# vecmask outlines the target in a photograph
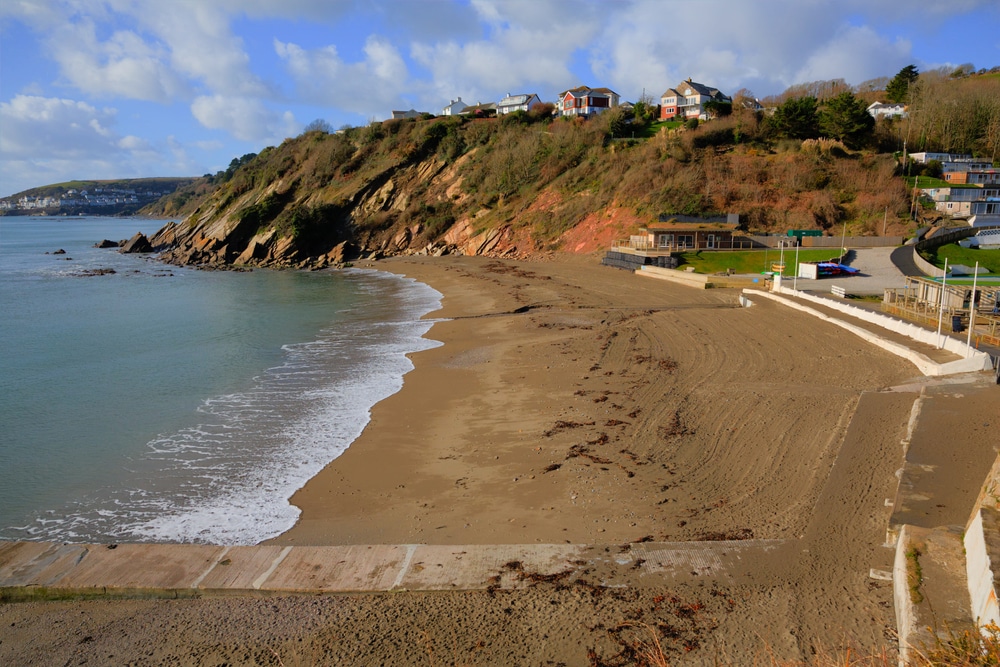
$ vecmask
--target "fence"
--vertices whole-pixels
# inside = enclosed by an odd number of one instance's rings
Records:
[[[856,237],[844,237],[830,236],[817,237],[803,236],[800,248],[855,248],[894,247],[902,245],[904,240],[902,236]],[[745,237],[754,243],[756,247],[778,248],[782,246],[786,247],[794,247],[795,239],[784,235],[765,236],[755,235]]]

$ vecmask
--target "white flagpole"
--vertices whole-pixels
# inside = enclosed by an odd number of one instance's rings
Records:
[[[978,274],[979,262],[977,261],[974,275],[974,279],[970,303],[969,324],[967,338],[967,357],[971,355],[972,350],[971,345],[971,338],[974,327],[975,317],[976,291]]]
[[[795,265],[795,273],[793,279],[793,291],[797,291],[797,276],[799,268],[799,260],[798,262],[799,254],[799,247],[798,242],[796,246]]]
[[[942,323],[944,303],[944,295],[946,286],[948,262],[946,257],[944,267],[944,273],[942,283],[939,292],[939,314],[937,332],[937,339],[938,343],[937,348],[940,349],[943,345],[941,338]]]

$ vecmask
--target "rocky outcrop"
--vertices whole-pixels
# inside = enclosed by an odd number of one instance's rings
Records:
[[[112,248],[118,248],[125,244],[122,242],[117,242],[107,239],[105,239],[94,245],[95,248],[105,249]]]
[[[150,253],[154,251],[154,249],[148,238],[141,233],[137,233],[122,246],[120,252],[128,254],[135,253]]]
[[[149,239],[166,263],[212,268],[286,267],[312,269],[346,266],[357,260],[397,255],[475,254],[501,256],[520,256],[519,246],[530,246],[530,238],[511,233],[509,224],[499,225],[489,219],[495,208],[477,207],[461,187],[464,165],[475,149],[448,163],[431,148],[419,148],[417,143],[403,144],[398,152],[372,153],[361,142],[354,157],[357,171],[324,180],[317,175],[331,170],[314,153],[323,149],[319,138],[291,140],[256,159],[219,188],[184,222],[167,224]],[[371,154],[370,163],[360,158]]]

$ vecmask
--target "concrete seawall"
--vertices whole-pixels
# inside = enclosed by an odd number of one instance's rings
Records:
[[[745,540],[681,543],[636,543],[625,546],[587,545],[363,545],[314,547],[248,546],[233,547],[180,544],[140,544],[94,545],[29,542],[0,542],[0,600],[7,601],[68,596],[171,597],[254,592],[297,593],[349,593],[353,592],[475,590],[525,587],[542,577],[571,581],[585,572],[601,574],[594,583],[608,587],[649,577],[658,584],[693,577],[726,578],[729,573],[746,569],[740,560],[753,552],[764,553],[782,546],[783,540]]]
[[[954,355],[952,359],[944,362],[932,360],[924,354],[905,344],[894,341],[868,330],[773,293],[756,290],[744,290],[744,293],[754,298],[759,297],[770,299],[832,323],[884,349],[913,363],[925,376],[937,376],[980,371],[992,369],[992,358],[987,354],[977,350],[970,350],[962,343],[943,335],[943,348]],[[821,305],[862,321],[868,322],[886,330],[898,333],[924,345],[936,345],[938,337],[935,332],[876,313],[801,292],[796,292],[782,288],[782,293]]]

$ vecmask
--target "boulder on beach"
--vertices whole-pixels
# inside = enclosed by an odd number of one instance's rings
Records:
[[[121,253],[148,253],[153,252],[153,248],[146,236],[141,233],[138,233],[128,240],[121,249]]]
[[[123,244],[120,242],[113,241],[108,239],[105,239],[94,245],[95,248],[99,248],[103,249],[110,248],[117,248],[122,246]]]

